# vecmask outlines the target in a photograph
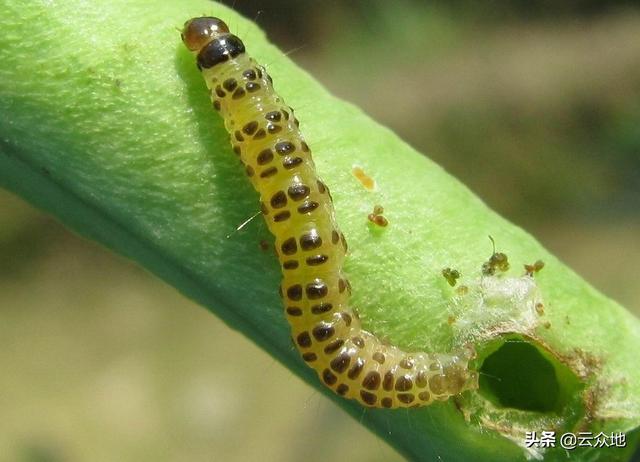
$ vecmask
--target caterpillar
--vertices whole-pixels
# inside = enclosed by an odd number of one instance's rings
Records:
[[[348,245],[337,225],[329,187],[318,177],[309,146],[302,137],[295,114],[274,91],[272,81],[266,70],[247,54],[243,43],[222,20],[214,17],[200,17],[187,20],[180,35],[186,47],[195,54],[197,65],[208,87],[214,109],[220,113],[230,137],[233,150],[244,166],[246,174],[260,197],[260,208],[269,229],[275,238],[275,245],[283,275],[280,290],[293,341],[305,362],[317,372],[321,381],[338,395],[355,400],[368,407],[396,408],[426,405],[477,387],[477,374],[469,370],[468,362],[474,357],[471,349],[449,354],[409,353],[395,346],[386,344],[373,334],[363,329],[357,312],[350,305],[351,286],[342,268]]]

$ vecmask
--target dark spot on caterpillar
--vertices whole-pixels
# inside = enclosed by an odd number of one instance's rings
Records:
[[[332,310],[334,306],[330,303],[319,303],[321,304],[313,305],[311,308],[311,312],[314,314],[322,314]]]
[[[430,399],[430,394],[428,391],[424,391],[420,393],[419,393],[418,397],[420,398],[418,399],[425,401],[429,401]]]
[[[234,153],[239,156],[241,153],[241,149],[239,145],[234,145],[233,148]]]
[[[426,387],[427,383],[427,376],[425,372],[424,371],[420,371],[417,375],[415,380],[416,382],[416,386],[420,388],[422,388]]]
[[[256,72],[252,69],[248,69],[242,72],[243,77],[249,80],[255,80],[256,78]]]
[[[294,124],[297,125],[295,126],[299,128],[300,123],[298,119],[296,118],[294,118]]]
[[[384,354],[379,352],[374,352],[371,358],[380,364],[384,364],[385,360],[385,356]]]
[[[341,233],[340,237],[341,239],[342,245],[345,252],[345,254],[348,250],[348,246],[346,240],[344,236],[345,235]]]
[[[344,292],[346,288],[346,284],[344,279],[339,279],[338,284],[339,288],[339,292],[342,293]]]
[[[292,142],[287,141],[284,141],[276,143],[275,148],[276,152],[277,152],[281,155],[289,154],[295,151],[295,147]]]
[[[392,398],[386,397],[381,400],[381,405],[385,408],[391,408],[393,404]]]
[[[377,399],[376,395],[372,393],[362,390],[360,391],[360,395],[361,397],[363,402],[369,405],[373,405],[376,403]]]
[[[303,159],[299,157],[295,157],[291,158],[292,157],[288,157],[283,160],[283,166],[287,169],[291,169],[295,167],[303,162]]]
[[[246,93],[244,89],[239,87],[234,91],[232,95],[232,99],[236,100],[240,99],[245,96]]]
[[[415,397],[413,394],[407,393],[398,393],[397,396],[398,400],[406,404],[408,404],[414,401]]]
[[[256,121],[252,121],[248,123],[242,128],[243,132],[248,135],[252,135],[256,131],[258,127],[258,123]]]
[[[278,171],[276,167],[270,167],[266,169],[260,174],[261,179],[262,178],[267,178],[277,174],[277,170]]]
[[[301,141],[301,148],[303,152],[309,152],[310,150],[308,145],[305,141]]]
[[[322,377],[325,383],[330,386],[334,385],[337,381],[337,379],[336,375],[332,373],[329,369],[324,369],[322,373]]]
[[[241,142],[244,141],[244,138],[239,130],[236,130],[234,135],[236,139],[236,140]]]
[[[365,344],[364,340],[361,337],[357,336],[351,339],[354,344],[359,348],[364,348]]]
[[[317,230],[314,229],[304,234],[300,238],[300,245],[302,249],[306,251],[316,249],[322,245],[322,239],[318,234]]]
[[[299,266],[299,265],[298,261],[294,260],[288,260],[283,263],[283,268],[287,270],[297,269]]]
[[[261,201],[260,204],[261,213],[264,215],[266,215],[268,214],[268,210],[265,204]]]
[[[322,322],[314,327],[312,330],[312,334],[315,339],[320,342],[326,341],[334,335],[335,331],[333,326],[324,322]]]
[[[343,353],[334,358],[330,363],[331,368],[336,372],[343,373],[347,369],[350,363],[351,359],[348,353]]]
[[[287,307],[286,311],[289,315],[294,316],[301,316],[302,314],[302,310],[298,307]]]
[[[287,197],[284,191],[277,191],[271,198],[270,203],[273,208],[281,208],[287,205]]]
[[[258,83],[252,82],[248,82],[245,86],[246,90],[251,93],[258,91],[261,87]]]
[[[278,111],[271,111],[265,114],[265,119],[266,119],[273,122],[277,122],[281,120],[281,113]]]
[[[214,100],[213,102],[213,106],[216,111],[220,111],[221,107],[220,101],[218,100]]]
[[[340,339],[336,339],[328,344],[324,349],[325,354],[331,354],[338,350],[339,349],[344,345],[344,340]]]
[[[315,281],[306,285],[306,294],[308,299],[313,300],[322,298],[326,296],[328,292],[328,288],[324,282],[320,279],[316,279]]]
[[[292,185],[288,188],[288,194],[291,199],[295,201],[299,201],[305,198],[310,192],[309,187],[301,183],[296,184]]]
[[[257,76],[261,79],[263,76],[263,71],[261,67],[259,65],[256,69]]]
[[[287,239],[282,243],[281,248],[282,252],[286,255],[292,255],[296,253],[297,251],[297,244],[295,238],[292,237]]]
[[[309,213],[313,211],[318,208],[319,204],[317,202],[313,201],[307,201],[297,207],[297,209],[300,214],[304,214]]]
[[[307,362],[312,362],[316,360],[317,360],[317,356],[315,353],[311,352],[307,352],[302,355],[303,360]]]
[[[289,118],[289,113],[285,110],[283,108],[282,112],[285,118],[285,120],[288,120]]]
[[[347,327],[349,327],[350,326],[352,322],[352,318],[348,313],[344,312],[343,311],[340,315],[344,322]]]
[[[380,374],[376,371],[370,371],[365,377],[362,382],[363,387],[369,390],[376,390],[380,387],[381,379]]]
[[[271,134],[279,133],[282,129],[282,127],[281,126],[276,124],[268,123],[267,126],[267,131]]]
[[[297,336],[297,342],[300,347],[306,348],[310,347],[312,343],[311,340],[309,333],[305,331],[306,332],[303,332]]]
[[[286,220],[290,218],[291,215],[289,211],[284,211],[277,213],[273,218],[274,222],[281,222]]]
[[[409,375],[405,375],[397,378],[395,388],[398,391],[407,391],[411,389],[413,385],[413,383],[410,376]]]
[[[236,79],[232,78],[228,78],[223,82],[223,86],[225,90],[231,92],[236,89],[237,85],[237,83]]]
[[[255,172],[253,168],[251,166],[247,165],[245,169],[246,173],[249,177],[251,177],[253,176]]]
[[[218,97],[223,98],[227,95],[226,94],[222,89],[220,85],[219,85],[215,87],[215,92]]]
[[[320,265],[325,263],[329,258],[327,255],[316,255],[312,257],[308,257],[306,260],[307,265],[311,266],[315,266]]]
[[[350,379],[354,380],[359,376],[363,369],[365,364],[364,360],[360,357],[356,357],[353,365],[347,374]]]
[[[291,286],[287,289],[287,297],[291,300],[297,301],[301,300],[302,296],[302,287],[300,284],[296,284]]]
[[[266,133],[265,130],[261,128],[262,129],[259,129],[253,137],[254,140],[257,140],[262,139],[266,137]]]
[[[383,381],[383,389],[387,391],[389,391],[393,389],[394,381],[394,374],[390,371],[389,371],[385,373]]]
[[[337,394],[341,396],[343,396],[347,393],[349,389],[348,385],[344,384],[341,384],[337,387],[336,392]]]
[[[333,244],[337,244],[339,242],[340,238],[340,237],[337,231],[335,230],[333,230],[332,233],[332,242]]]
[[[272,151],[269,149],[265,149],[259,153],[257,157],[257,161],[258,165],[265,165],[272,161],[274,156],[273,155]]]
[[[326,185],[322,182],[319,180],[317,181],[318,191],[322,194],[324,194],[326,191]]]

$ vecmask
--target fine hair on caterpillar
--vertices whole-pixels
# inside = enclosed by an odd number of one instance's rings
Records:
[[[196,56],[196,61],[208,88],[214,109],[219,112],[229,133],[233,150],[244,166],[246,174],[260,196],[260,208],[269,229],[275,238],[275,246],[283,274],[283,280],[280,289],[293,340],[304,361],[317,372],[322,382],[337,394],[357,401],[368,407],[398,408],[426,405],[477,387],[477,373],[470,371],[468,363],[475,356],[471,348],[451,353],[406,352],[396,346],[385,344],[372,333],[363,329],[357,313],[350,305],[351,286],[342,268],[348,245],[336,222],[332,200],[328,187],[318,176],[309,147],[299,129],[299,123],[292,109],[286,105],[274,90],[271,78],[263,66],[258,64],[246,53],[244,43],[232,33],[222,20],[214,17],[199,17],[186,21],[181,35],[184,43]]]

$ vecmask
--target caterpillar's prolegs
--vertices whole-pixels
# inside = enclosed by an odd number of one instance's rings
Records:
[[[419,406],[445,399],[477,386],[477,375],[467,367],[474,352],[470,349],[448,354],[408,353],[395,346],[385,344],[373,334],[363,329],[356,311],[350,306],[350,284],[342,268],[347,248],[346,241],[335,220],[333,204],[328,187],[318,177],[309,147],[302,136],[294,113],[273,90],[272,81],[266,70],[247,55],[242,41],[230,32],[226,24],[218,18],[202,17],[187,21],[182,32],[184,44],[196,54],[198,66],[210,91],[213,106],[222,116],[235,153],[244,165],[246,174],[260,196],[261,211],[269,230],[273,233],[283,276],[281,291],[285,307],[285,315],[292,329],[292,338],[304,361],[316,370],[322,382],[340,396],[357,400],[365,406],[390,408]]]

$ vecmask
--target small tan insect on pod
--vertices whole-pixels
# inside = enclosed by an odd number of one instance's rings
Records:
[[[477,376],[467,365],[473,354],[471,350],[448,354],[408,353],[395,346],[384,344],[373,334],[365,330],[350,303],[350,284],[342,269],[348,244],[336,223],[332,200],[327,187],[317,175],[309,147],[302,136],[293,112],[274,91],[271,78],[245,51],[244,43],[232,33],[222,20],[214,17],[200,17],[187,21],[182,32],[183,43],[197,56],[197,64],[210,91],[213,106],[223,117],[234,151],[244,165],[246,173],[260,197],[262,213],[269,229],[273,233],[283,274],[282,292],[286,316],[292,330],[292,338],[304,361],[316,370],[323,383],[339,395],[356,400],[366,406],[390,408],[419,406],[445,399],[477,386]]]

